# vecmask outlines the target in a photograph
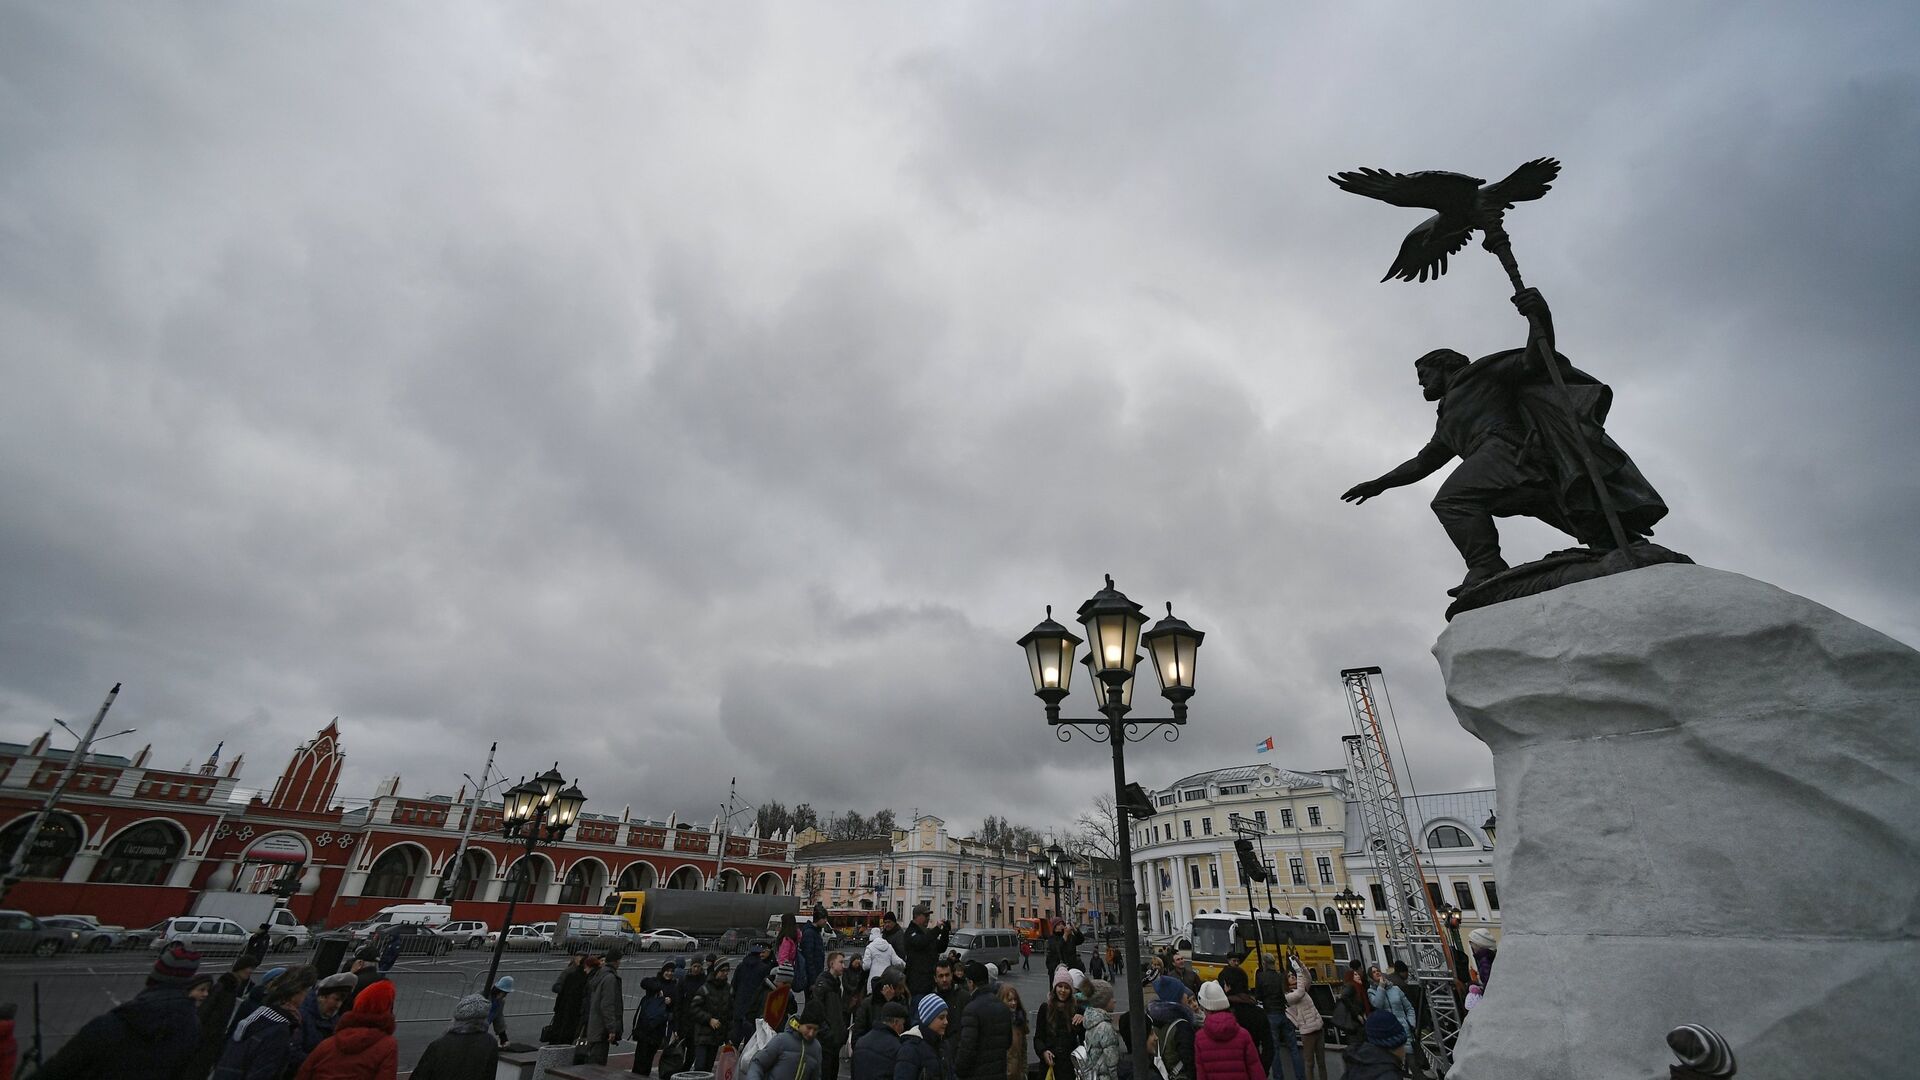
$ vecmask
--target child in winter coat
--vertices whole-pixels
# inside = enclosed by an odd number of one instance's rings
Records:
[[[1111,1012],[1114,1006],[1115,996],[1111,985],[1104,980],[1092,979],[1087,981],[1088,991],[1087,1004],[1082,1013],[1085,1032],[1086,1060],[1077,1073],[1080,1080],[1118,1080],[1122,1046]]]
[[[1202,985],[1198,1000],[1207,1017],[1195,1038],[1194,1053],[1196,1080],[1263,1080],[1266,1075],[1252,1037],[1235,1018],[1226,992],[1218,982],[1209,982]]]

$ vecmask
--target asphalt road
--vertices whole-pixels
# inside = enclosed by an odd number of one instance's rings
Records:
[[[39,1026],[44,1056],[50,1057],[82,1024],[139,993],[155,957],[149,949],[130,952],[66,955],[48,959],[0,958],[0,1002],[11,1001],[19,1005],[16,1033],[23,1050],[31,1043],[34,1027],[34,994],[37,986]],[[445,956],[403,958],[388,975],[396,985],[396,1030],[402,1071],[410,1068],[429,1043],[447,1030],[455,1003],[465,994],[481,992],[492,957],[489,950],[454,949]],[[507,1026],[512,1039],[532,1043],[551,1015],[554,999],[551,987],[568,962],[562,953],[507,952],[499,972],[514,977],[515,989],[508,999]],[[621,968],[628,1020],[641,998],[640,979],[653,974],[670,958],[683,965],[689,954],[638,953],[628,957]],[[1030,971],[1013,970],[1004,977],[1016,987],[1031,1014],[1045,995],[1046,977],[1037,960]],[[269,956],[267,966],[307,962],[311,954],[303,951]],[[231,957],[207,956],[202,969],[214,973],[224,970]],[[1124,1009],[1126,987],[1115,985]],[[615,1049],[631,1053],[631,1042]]]

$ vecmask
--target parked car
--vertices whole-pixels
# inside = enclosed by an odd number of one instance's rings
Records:
[[[965,927],[952,931],[950,947],[958,952],[961,960],[995,964],[1006,970],[1019,962],[1020,938],[1016,930],[1005,929]]]
[[[60,952],[79,947],[80,932],[72,928],[49,926],[39,919],[25,912],[14,910],[0,911],[0,954],[50,957]]]
[[[489,940],[489,926],[485,921],[464,920],[447,923],[435,929],[435,933],[457,945],[468,948],[477,948]]]
[[[531,924],[532,929],[542,935],[550,945],[554,943],[555,936],[558,926],[556,921],[546,921]]]
[[[715,950],[725,954],[738,954],[746,952],[749,944],[756,939],[765,940],[766,936],[763,930],[756,928],[734,928],[726,931],[713,941],[713,946]]]
[[[638,948],[647,951],[695,951],[699,946],[698,940],[682,931],[669,928],[663,928],[638,935]]]
[[[544,951],[551,947],[550,938],[532,926],[518,925],[507,928],[505,949],[509,950],[530,951]],[[491,948],[499,942],[499,932],[489,932],[486,936],[486,945]]]
[[[383,953],[387,941],[393,938],[400,939],[400,955],[444,955],[451,951],[453,942],[435,932],[433,928],[420,923],[401,923],[385,925],[377,928],[379,947]]]
[[[156,927],[158,931],[152,938],[150,947],[160,950],[178,942],[195,951],[205,953],[242,952],[251,932],[229,919],[194,916],[183,916],[165,920]]]
[[[125,931],[124,927],[101,925],[91,916],[58,915],[40,919],[43,925],[56,928],[77,931],[78,937],[74,947],[89,952],[103,952],[119,947],[123,942]]]

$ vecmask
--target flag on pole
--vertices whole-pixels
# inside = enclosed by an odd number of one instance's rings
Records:
[[[1257,752],[1264,753],[1274,750],[1274,739],[1270,736],[1257,746]]]

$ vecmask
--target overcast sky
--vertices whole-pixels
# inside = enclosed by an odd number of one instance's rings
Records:
[[[1377,283],[1417,213],[1342,194],[1324,176],[1358,166],[1453,169],[1492,179],[1541,154],[1566,163],[1554,192],[1508,217],[1521,266],[1553,303],[1562,351],[1616,388],[1612,432],[1674,509],[1656,540],[1813,598],[1912,644],[1920,641],[1916,252],[1920,252],[1920,26],[1909,4],[1304,5],[1122,4],[461,4],[7,4],[0,30],[0,737],[27,740],[58,716],[79,727],[117,679],[116,752],[153,742],[158,765],[244,751],[243,785],[269,786],[295,744],[340,715],[351,799],[398,773],[406,793],[453,792],[495,739],[510,774],[563,763],[599,811],[711,818],[736,774],[743,799],[933,812],[968,830],[990,811],[1048,828],[1111,785],[1104,749],[1052,740],[1014,643],[1052,605],[1067,615],[1112,573],[1134,600],[1207,630],[1191,724],[1179,742],[1139,744],[1129,766],[1146,785],[1247,760],[1269,734],[1285,767],[1337,767],[1348,723],[1338,669],[1381,664],[1421,790],[1490,783],[1489,756],[1453,722],[1429,651],[1461,564],[1426,506],[1439,477],[1355,509],[1337,495],[1417,450],[1433,429],[1409,362],[1443,344],[1477,355],[1524,341],[1496,262],[1474,247],[1436,284]],[[1564,545],[1542,526],[1504,524],[1513,560]]]

